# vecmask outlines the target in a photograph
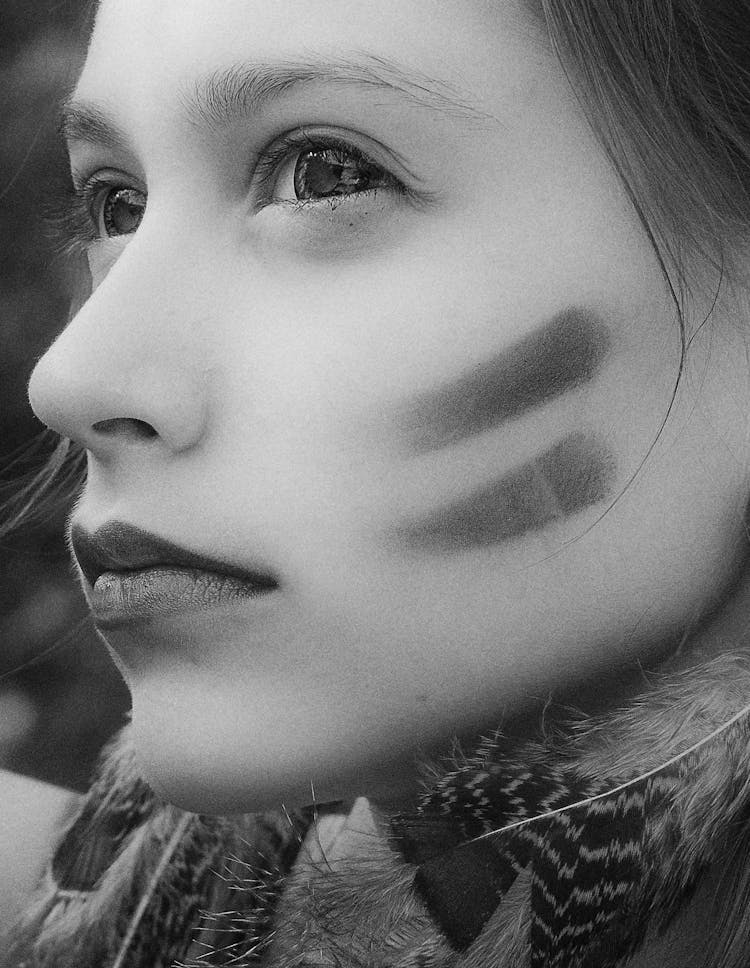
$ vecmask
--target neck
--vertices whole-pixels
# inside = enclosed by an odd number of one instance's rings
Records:
[[[563,720],[568,717],[572,708],[586,717],[595,718],[605,717],[636,698],[653,685],[654,677],[687,670],[728,652],[735,653],[750,650],[750,555],[749,553],[718,598],[712,602],[696,607],[693,613],[687,612],[680,626],[665,638],[661,646],[652,650],[648,660],[637,658],[603,675],[597,674],[587,681],[579,683],[572,689],[549,698],[544,705],[545,719],[552,708],[552,719],[556,709]],[[538,728],[540,705],[522,717],[518,735],[529,735],[521,730]]]
[[[616,710],[627,706],[650,689],[657,677],[690,669],[728,652],[750,651],[750,553],[719,596],[709,604],[703,603],[692,612],[686,612],[681,625],[649,652],[649,660],[637,658],[604,672],[598,671],[587,680],[579,681],[573,686],[543,695],[529,696],[521,712],[487,722],[481,733],[489,736],[499,727],[510,741],[520,743],[537,736],[552,724],[564,728],[572,722],[607,720]],[[360,791],[386,812],[395,813],[410,810],[423,789],[417,762],[440,763],[448,752],[450,743],[442,739],[439,745],[423,750],[415,760],[413,769],[404,772],[403,765],[383,764],[383,782]],[[481,732],[473,729],[464,733],[457,731],[456,740],[461,749],[471,752],[477,745]]]
[[[708,660],[730,650],[736,652],[750,649],[750,561],[746,560],[729,588],[713,610],[704,615],[694,628],[686,630],[677,649],[664,665],[664,672],[678,671]]]

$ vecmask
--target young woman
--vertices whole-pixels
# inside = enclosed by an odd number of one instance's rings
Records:
[[[745,2],[491,1],[223,0],[102,0],[82,76],[62,115],[72,166],[69,249],[85,257],[87,298],[33,373],[29,396],[40,419],[87,452],[88,473],[71,519],[70,544],[95,621],[133,695],[132,721],[58,845],[45,885],[8,941],[12,965],[458,966],[744,965],[747,946],[750,669],[745,656],[748,470],[747,235],[750,224],[750,12]]]

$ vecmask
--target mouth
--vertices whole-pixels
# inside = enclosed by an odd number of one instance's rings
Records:
[[[97,627],[111,628],[177,612],[201,611],[241,600],[267,595],[279,587],[277,579],[268,571],[243,568],[184,548],[160,537],[123,522],[110,522],[92,533],[75,524],[69,531],[69,544],[84,581],[84,589]]]

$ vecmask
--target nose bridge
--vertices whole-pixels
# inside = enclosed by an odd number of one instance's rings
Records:
[[[211,370],[205,327],[206,317],[198,258],[191,258],[187,247],[141,244],[141,238],[134,238],[94,292],[39,362],[30,380],[29,393],[32,406],[40,420],[64,435],[77,440],[94,453],[109,451],[134,438],[158,440],[174,451],[195,445],[203,435],[208,417],[206,376]]]

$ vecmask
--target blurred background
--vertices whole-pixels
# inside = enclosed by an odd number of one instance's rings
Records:
[[[17,502],[24,480],[40,468],[55,446],[31,413],[26,398],[26,384],[35,361],[65,324],[72,286],[70,269],[57,253],[47,221],[52,193],[65,177],[65,157],[56,128],[57,106],[72,88],[81,63],[88,30],[89,0],[0,0],[0,522],[6,521]],[[0,766],[79,790],[85,789],[94,762],[103,743],[126,719],[128,696],[89,620],[68,558],[63,537],[66,505],[61,501],[40,503],[34,516],[0,541]]]

